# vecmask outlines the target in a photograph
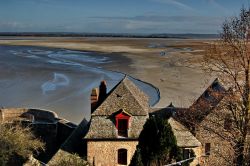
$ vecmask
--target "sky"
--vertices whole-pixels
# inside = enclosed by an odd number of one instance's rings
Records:
[[[242,6],[249,7],[250,0],[0,0],[0,32],[74,32],[78,33],[82,32],[89,33],[144,33],[148,34],[155,33],[189,33],[212,34],[219,33],[224,20],[237,15],[242,7]]]

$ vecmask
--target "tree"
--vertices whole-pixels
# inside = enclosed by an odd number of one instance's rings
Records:
[[[0,165],[4,166],[7,165],[22,165],[33,153],[34,152],[38,153],[40,150],[44,150],[44,145],[40,140],[36,139],[29,128],[25,128],[18,126],[20,125],[5,124],[1,124],[0,122]]]
[[[229,130],[228,130],[226,135],[221,133],[219,133],[212,129],[207,128],[211,132],[216,134],[231,145],[233,153],[232,158],[232,164],[239,166],[247,165],[250,161],[249,161],[247,152],[249,148],[249,143],[247,138],[249,135],[249,120],[250,116],[249,112],[250,108],[250,79],[249,75],[250,71],[249,36],[250,28],[250,10],[243,7],[241,10],[239,15],[231,18],[225,21],[222,26],[222,31],[219,40],[212,44],[208,50],[208,54],[204,58],[204,65],[205,69],[209,72],[217,73],[224,84],[230,87],[230,88],[223,100],[225,101],[221,104],[220,109],[226,110],[224,119],[226,115],[230,117],[230,124],[231,122],[233,127]]]
[[[137,147],[137,150],[133,159],[132,160],[132,164],[136,163],[135,160],[139,161],[140,159],[135,157],[141,157],[141,158],[143,165],[161,165],[174,162],[181,159],[181,154],[180,149],[177,145],[176,139],[171,128],[170,124],[169,124],[167,119],[154,117],[150,117],[145,124],[139,138],[139,143]]]
[[[141,155],[141,151],[139,147],[138,146],[131,160],[130,165],[131,166],[143,166]]]

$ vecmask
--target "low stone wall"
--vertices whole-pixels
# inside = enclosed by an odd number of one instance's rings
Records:
[[[17,108],[12,108],[8,109],[0,109],[1,119],[2,122],[5,122],[12,121],[20,117],[21,117],[21,115],[25,113],[26,111],[27,113],[27,109]]]
[[[51,111],[35,109],[16,108],[9,108],[7,109],[0,109],[0,121],[3,122],[7,122],[16,120],[21,119],[33,120],[39,122],[48,122],[52,123],[55,122],[58,117],[57,114]]]

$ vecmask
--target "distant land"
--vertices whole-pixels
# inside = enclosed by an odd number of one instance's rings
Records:
[[[219,34],[193,34],[189,33],[185,34],[169,34],[165,33],[157,34],[142,34],[122,33],[81,33],[61,32],[0,32],[0,36],[19,36],[26,37],[24,36],[31,37],[115,37],[134,38],[167,38],[186,39],[211,39],[218,38],[219,36]]]

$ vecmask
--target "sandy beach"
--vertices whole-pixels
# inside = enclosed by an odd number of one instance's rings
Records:
[[[97,67],[103,67],[104,69],[123,72],[154,85],[159,88],[161,94],[161,98],[159,102],[155,107],[166,107],[171,101],[175,106],[182,107],[188,107],[204,90],[213,79],[202,71],[200,64],[202,56],[204,56],[206,47],[209,41],[205,40],[183,39],[146,39],[124,38],[65,38],[48,38],[44,37],[40,38],[36,37],[32,38],[31,37],[27,38],[23,37],[7,38],[5,37],[4,39],[0,38],[0,45],[38,46],[42,47],[61,48],[69,49],[73,50],[92,51],[100,53],[107,53],[111,56],[117,56],[121,55],[129,58],[131,62],[127,63],[112,64],[101,64]]]

